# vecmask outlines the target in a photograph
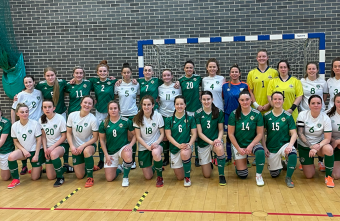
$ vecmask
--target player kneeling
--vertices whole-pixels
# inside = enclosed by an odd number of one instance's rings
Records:
[[[46,170],[47,178],[51,180],[57,178],[56,182],[54,183],[54,187],[60,187],[64,182],[64,178],[63,174],[67,169],[67,167],[63,167],[60,157],[61,157],[65,154],[65,150],[66,142],[65,144],[66,136],[66,122],[63,116],[54,112],[55,108],[54,104],[52,100],[44,100],[42,104],[42,108],[44,113],[39,120],[39,122],[42,128],[42,142],[44,149],[46,161]]]
[[[223,135],[224,113],[216,107],[213,103],[213,94],[209,91],[203,91],[201,95],[201,99],[203,107],[196,111],[195,116],[197,127],[198,137],[199,135],[198,144],[199,148],[198,149],[199,162],[202,167],[202,172],[204,177],[209,178],[211,174],[212,169],[211,164],[211,151],[213,151],[217,154],[217,158],[219,177],[219,184],[223,186],[226,185],[226,181],[224,173],[225,161],[226,156],[225,155],[222,140]]]
[[[196,123],[195,122],[194,117],[187,115],[186,110],[186,103],[185,99],[181,94],[174,99],[175,110],[173,116],[166,118],[165,131],[167,138],[170,142],[171,164],[171,168],[173,168],[176,176],[178,180],[184,180],[184,186],[187,187],[191,186],[190,174],[191,170],[191,158],[193,143],[195,142],[197,135]]]
[[[153,97],[149,95],[145,95],[141,100],[141,109],[133,119],[133,125],[135,128],[136,137],[139,143],[138,152],[138,158],[139,164],[142,169],[145,179],[152,179],[155,170],[156,170],[157,176],[156,187],[162,187],[164,183],[162,175],[162,166],[163,164],[161,155],[163,151],[163,148],[160,144],[164,137],[164,122],[162,117],[160,113],[154,111],[155,101]],[[152,158],[154,162],[154,167],[152,167]]]
[[[294,172],[297,161],[297,152],[294,146],[293,146],[297,138],[296,126],[293,118],[291,114],[283,109],[284,95],[280,92],[274,92],[271,96],[271,100],[273,104],[273,110],[272,110],[264,114],[264,126],[267,132],[267,140],[263,135],[262,143],[265,150],[265,154],[268,159],[268,168],[272,177],[275,178],[279,176],[282,168],[281,157],[285,157],[288,161],[287,166],[287,173],[285,179],[286,184],[289,188],[293,188],[294,184],[291,178]]]
[[[95,152],[96,146],[96,142],[98,139],[98,125],[97,120],[94,115],[90,113],[93,106],[94,101],[92,97],[87,95],[82,98],[80,106],[82,110],[73,112],[68,116],[67,125],[67,139],[69,143],[72,154],[73,162],[75,173],[78,179],[82,179],[87,173],[87,180],[85,186],[85,188],[94,186],[93,171],[94,164],[93,155]],[[86,169],[86,173],[85,175],[85,167]]]
[[[263,118],[261,114],[258,110],[254,109],[250,106],[251,102],[251,96],[248,90],[243,90],[239,95],[239,105],[236,110],[232,112],[229,118],[228,123],[228,135],[232,144],[232,150],[236,165],[236,173],[241,179],[245,179],[248,175],[247,160],[247,155],[254,154],[256,159],[256,182],[258,186],[263,186],[264,182],[262,177],[262,173],[265,161],[265,154],[264,149],[260,143],[259,143],[262,138],[263,134]]]
[[[8,164],[13,180],[8,186],[9,190],[20,184],[20,179],[19,177],[17,160],[25,160],[29,158],[32,166],[31,179],[34,180],[38,180],[41,176],[42,169],[42,165],[45,161],[44,154],[41,143],[41,134],[42,136],[41,128],[38,122],[34,120],[29,119],[29,110],[28,106],[22,103],[19,103],[16,108],[15,112],[17,121],[12,125],[11,135],[13,139],[15,145],[18,149],[12,152],[8,157]]]
[[[110,101],[108,105],[108,115],[104,121],[100,124],[99,129],[99,135],[101,146],[103,150],[105,158],[104,161],[105,162],[104,166],[106,179],[110,182],[114,180],[120,173],[124,173],[123,177],[122,186],[125,187],[129,186],[129,181],[128,177],[131,167],[133,163],[132,156],[132,147],[136,141],[136,137],[134,136],[129,144],[128,137],[128,133],[130,130],[134,135],[134,129],[132,125],[132,121],[125,117],[121,117],[119,113],[120,111],[118,103],[114,101]],[[119,164],[119,157],[123,158],[123,169]]]
[[[303,168],[303,172],[307,178],[311,178],[315,175],[314,158],[316,154],[322,157],[324,156],[326,169],[325,176],[325,182],[328,187],[334,187],[334,181],[333,183],[332,173],[334,162],[333,147],[329,144],[331,140],[332,134],[332,126],[330,118],[323,112],[321,112],[322,104],[322,98],[318,95],[312,95],[308,100],[310,110],[300,112],[297,119],[298,135],[298,149],[301,163]]]

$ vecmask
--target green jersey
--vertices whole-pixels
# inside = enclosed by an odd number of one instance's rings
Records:
[[[228,125],[236,127],[235,128],[234,135],[237,141],[238,145],[242,148],[247,148],[247,147],[253,140],[256,137],[257,133],[257,127],[264,126],[262,114],[257,110],[252,108],[249,114],[245,116],[241,111],[241,117],[236,122],[236,118],[235,116],[236,110],[233,111],[230,115],[228,121]]]
[[[75,111],[79,111],[81,109],[80,105],[82,97],[88,95],[90,95],[91,89],[92,91],[92,86],[91,82],[87,80],[83,80],[80,84],[73,84],[67,83],[66,87],[65,92],[69,93],[69,97],[70,101],[69,103],[68,114],[69,114]]]
[[[166,120],[165,126],[165,130],[171,130],[171,136],[180,144],[185,143],[189,143],[191,136],[190,138],[191,129],[195,129],[196,125],[194,117],[190,116],[187,116],[183,115],[183,117],[179,119],[175,116],[168,117]],[[170,142],[170,153],[175,154],[181,150],[175,146]]]
[[[59,114],[63,114],[66,110],[67,108],[65,104],[64,94],[67,83],[66,81],[62,79],[58,79],[59,89],[59,99],[57,105],[56,103],[56,107],[55,112]],[[53,100],[53,94],[54,86],[49,86],[46,80],[39,82],[35,88],[36,89],[41,91],[44,98],[45,99],[49,99]]]
[[[153,97],[155,100],[155,102],[158,97],[158,87],[164,83],[163,81],[155,77],[152,77],[150,80],[146,81],[144,77],[138,79],[137,80],[140,85],[140,99],[142,99],[145,95],[149,95]],[[158,104],[156,101],[154,108],[155,110],[158,109]]]
[[[283,145],[290,142],[291,137],[289,133],[290,130],[296,129],[295,121],[290,113],[286,111],[283,111],[279,116],[275,116],[272,111],[270,111],[264,114],[264,126],[267,131],[267,134],[266,145],[268,149],[271,153],[277,153]]]
[[[218,138],[219,131],[218,124],[220,123],[224,124],[224,114],[220,109],[219,111],[218,118],[214,119],[212,119],[212,112],[208,114],[202,109],[204,108],[201,108],[196,111],[195,116],[195,120],[197,125],[201,125],[202,130],[203,134],[211,140],[213,141]],[[198,140],[198,146],[203,148],[204,147],[208,146],[209,144],[207,143],[199,137]]]
[[[89,80],[92,84],[93,89],[95,93],[96,100],[97,102],[95,106],[96,110],[101,113],[107,113],[107,104],[112,100],[114,100],[114,87],[117,80],[110,80],[108,79],[104,81],[100,81],[100,78],[96,77],[97,78],[90,78]]]
[[[186,107],[187,111],[191,112],[195,112],[197,110],[202,107],[201,102],[199,98],[200,94],[200,90],[199,88],[202,82],[202,78],[199,75],[193,74],[192,77],[188,78],[184,76],[179,79],[179,81],[182,91],[182,93],[186,100]]]
[[[99,133],[107,135],[106,136],[106,144],[107,150],[109,155],[112,155],[116,153],[123,147],[129,143],[128,138],[128,131],[133,131],[134,129],[132,125],[132,121],[127,118],[123,117],[122,117],[115,123],[114,123],[110,121],[105,129],[104,125],[104,121],[100,124],[99,131]]]
[[[13,140],[11,136],[11,122],[7,119],[3,117],[0,120],[0,137],[2,134],[6,134],[8,135],[5,142],[0,148],[0,154],[6,154],[11,152],[14,151],[15,148]]]

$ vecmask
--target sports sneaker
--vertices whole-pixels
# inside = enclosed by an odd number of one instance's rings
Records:
[[[231,165],[232,164],[232,160],[230,159],[226,159],[225,167],[226,166]]]
[[[65,181],[64,182],[64,177],[62,178],[57,178],[55,184],[54,182],[54,187],[60,187]]]
[[[18,185],[20,185],[20,179],[13,179],[11,183],[8,185],[8,189],[10,189],[14,188]]]
[[[65,169],[67,173],[73,173],[74,172],[74,168],[68,164],[64,164],[64,166],[63,166]]]
[[[191,186],[191,182],[190,178],[186,177],[184,179],[184,186],[186,187],[190,187]]]
[[[165,166],[169,165],[169,159],[167,158],[166,157],[163,161],[163,166]]]
[[[299,170],[302,171],[303,171],[303,168],[301,163],[299,166]]]
[[[129,185],[129,178],[123,178],[122,183],[123,188],[124,187],[128,187]]]
[[[333,179],[331,176],[327,176],[329,177],[325,177],[325,182],[327,186],[327,187],[334,188],[334,184]]]
[[[325,172],[325,166],[323,162],[319,161],[318,163],[319,171],[324,172]]]
[[[256,159],[254,159],[252,163],[252,166],[256,166]]]
[[[199,160],[198,158],[195,158],[195,167],[200,167]]]
[[[93,186],[94,184],[94,179],[92,177],[88,177],[86,183],[85,184],[85,188],[88,188]]]
[[[131,169],[135,169],[136,167],[136,162],[133,162],[132,167],[131,165]]]
[[[295,186],[291,178],[292,177],[285,177],[285,182],[287,186],[287,187],[292,188]]]
[[[25,167],[22,167],[22,169],[20,173],[20,175],[25,175],[28,171],[28,170],[27,166],[23,166]]]
[[[225,186],[226,185],[226,181],[225,176],[219,176],[219,182],[220,186]]]
[[[97,165],[99,168],[100,169],[102,169],[104,166],[104,161],[100,160]]]
[[[252,167],[252,165],[247,158],[247,167],[250,168]]]
[[[162,187],[164,184],[163,178],[159,176],[157,178],[156,187]]]
[[[256,175],[256,182],[258,186],[264,186],[264,182],[262,176],[263,175]]]
[[[287,169],[287,161],[285,160],[281,160],[282,168],[283,166],[282,170],[286,171]]]

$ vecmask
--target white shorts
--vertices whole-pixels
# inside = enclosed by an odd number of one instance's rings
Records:
[[[187,111],[187,115],[190,116],[194,116],[195,114],[195,112],[191,112]]]
[[[234,160],[238,160],[247,158],[248,155],[247,154],[243,155],[239,154],[239,153],[236,148],[235,148],[233,144],[231,144],[232,153]],[[254,154],[256,149],[261,148],[263,149],[262,144],[258,143],[260,144],[257,144],[253,147],[252,152]]]
[[[3,170],[9,170],[8,163],[8,156],[11,154],[9,153],[5,154],[0,154],[0,169]]]
[[[96,110],[96,118],[98,122],[99,126],[103,120],[104,121],[108,114],[109,113],[101,113]]]
[[[121,154],[123,150],[127,145],[124,146],[116,153],[112,155],[108,155],[114,159],[112,160],[111,158],[111,165],[107,165],[106,162],[106,158],[104,155],[104,159],[105,165],[104,163],[104,168],[107,168],[118,167],[119,161],[119,156],[121,159]]]
[[[171,164],[171,168],[173,169],[177,169],[183,167],[182,159],[181,158],[180,151],[175,154],[172,154],[170,151]],[[193,144],[191,147],[191,153],[193,150]]]
[[[287,156],[286,155],[284,151],[288,147],[289,143],[286,143],[281,147],[277,153],[270,153],[269,157],[267,158],[268,160],[268,170],[275,170],[282,169],[281,157]],[[294,145],[292,148],[293,149],[295,149]]]
[[[198,148],[198,152],[199,164],[201,165],[205,165],[211,162],[211,151],[213,150],[213,146],[211,145],[207,145],[209,146],[201,147],[203,148],[199,147]]]

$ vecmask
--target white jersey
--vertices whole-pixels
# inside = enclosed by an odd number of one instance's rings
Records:
[[[218,108],[223,111],[224,111],[224,105],[222,95],[222,88],[224,80],[224,77],[219,75],[214,76],[216,77],[204,77],[202,81],[202,91],[209,91],[212,93],[213,97],[213,102],[217,108]]]
[[[160,136],[160,133],[159,128],[163,128],[164,126],[164,122],[161,114],[155,111],[152,117],[152,120],[147,118],[144,115],[143,117],[143,121],[144,125],[143,126],[139,126],[135,123],[133,123],[133,126],[136,128],[140,129],[141,137],[149,146],[153,143],[157,141]],[[139,147],[138,150],[141,151],[147,150],[146,148],[139,143]]]
[[[84,117],[80,117],[80,111],[76,111],[71,113],[68,117],[67,123],[67,127],[72,128],[72,138],[73,144],[76,148],[93,138],[93,136],[92,132],[97,132],[98,130],[98,123],[96,118],[94,115],[90,113]]]
[[[303,89],[303,95],[302,100],[300,104],[301,111],[308,110],[309,110],[308,99],[313,95],[319,95],[322,99],[322,110],[320,111],[325,111],[325,104],[323,100],[323,94],[327,94],[328,92],[327,82],[324,80],[320,78],[320,77],[313,81],[309,80],[308,77],[306,78],[302,78],[301,81]]]
[[[13,109],[15,110],[17,106],[18,103],[23,103],[27,105],[29,109],[29,119],[34,119],[32,120],[38,121],[42,114],[42,103],[43,97],[41,91],[39,90],[34,89],[32,93],[28,93],[24,91],[20,92],[18,95],[18,99],[17,101],[13,103],[12,108]]]
[[[31,119],[30,118],[25,126],[23,126],[20,122],[20,120],[15,122],[12,126],[11,131],[11,136],[13,139],[17,139],[22,146],[29,152],[36,151],[36,138],[41,136],[42,134],[40,124],[36,121]],[[42,147],[41,145],[40,150]]]
[[[175,97],[182,94],[181,88],[178,89],[174,88],[175,83],[172,83],[172,84],[168,86],[164,84],[158,87],[158,93],[160,98],[159,103],[160,101],[160,105],[158,109],[158,110],[161,115],[165,117],[169,117],[173,115],[175,109],[174,104]]]
[[[41,118],[39,119],[39,123],[44,131],[45,131],[47,143],[47,147],[50,147],[56,143],[61,137],[62,133],[66,133],[66,122],[63,116],[57,113],[55,113],[55,115],[52,119],[48,119],[46,116],[47,122],[43,124],[41,122]]]
[[[340,116],[337,112],[336,110],[335,113],[331,118],[330,116],[332,127],[332,138],[337,140],[340,139]]]
[[[327,91],[330,95],[329,103],[328,105],[328,109],[331,109],[334,105],[334,96],[338,93],[340,92],[340,78],[338,81],[334,76],[333,78],[329,78],[327,81],[328,90]]]
[[[304,127],[304,133],[307,139],[312,145],[318,143],[324,139],[324,133],[327,132],[332,132],[332,127],[330,118],[328,117],[326,113],[322,112],[321,111],[319,115],[317,118],[313,118],[310,112],[312,112],[309,110],[307,111],[303,111],[298,114],[297,121],[297,127],[302,126]],[[298,140],[298,144],[303,145],[301,146],[306,146],[299,138]]]
[[[119,98],[120,112],[122,116],[133,116],[137,114],[138,112],[138,108],[136,104],[136,101],[137,95],[141,94],[140,93],[140,85],[137,83],[136,85],[132,83],[132,81],[129,83],[125,83],[123,80],[119,87],[115,87],[115,94],[118,94]]]

